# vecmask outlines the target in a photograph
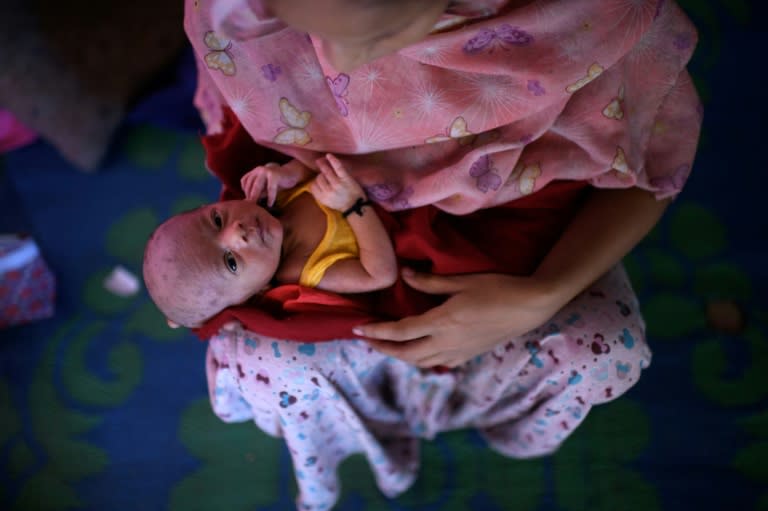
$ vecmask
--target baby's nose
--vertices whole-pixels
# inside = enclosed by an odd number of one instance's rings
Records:
[[[227,244],[235,247],[245,245],[249,243],[248,230],[241,222],[233,222],[223,233]]]

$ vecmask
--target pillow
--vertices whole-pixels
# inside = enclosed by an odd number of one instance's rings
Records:
[[[83,170],[96,170],[104,158],[111,139],[132,101],[138,97],[156,73],[170,64],[186,43],[183,28],[183,2],[176,0],[134,0],[130,2],[94,2],[90,0],[3,0],[0,4],[0,90],[0,107],[9,110],[24,124],[41,135],[75,166]]]

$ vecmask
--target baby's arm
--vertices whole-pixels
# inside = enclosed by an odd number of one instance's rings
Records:
[[[355,293],[371,291],[391,286],[397,278],[397,265],[393,247],[388,235],[375,211],[370,207],[359,208],[361,214],[353,213],[347,216],[349,224],[356,237],[359,250],[359,259],[345,259],[334,264],[328,269],[317,287],[321,289],[342,293]],[[320,172],[309,189],[317,201],[330,208],[340,211],[346,211],[355,205],[358,200],[367,198],[365,193],[358,183],[350,176],[336,157],[330,154],[318,160]]]
[[[299,161],[294,159],[283,165],[271,163],[256,167],[250,171],[241,178],[241,186],[247,199],[259,200],[266,195],[268,206],[273,206],[279,190],[292,188],[310,177],[314,172]]]

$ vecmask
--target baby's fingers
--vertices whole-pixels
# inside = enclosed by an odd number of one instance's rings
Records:
[[[330,186],[326,177],[324,174],[318,174],[315,178],[310,186],[310,191],[316,196],[320,193],[327,191]]]
[[[346,169],[341,162],[335,155],[329,153],[326,155],[326,159],[330,165],[334,172],[336,176],[340,179],[345,179],[349,178],[349,174],[347,173]]]
[[[273,206],[276,200],[278,189],[279,181],[280,180],[276,177],[269,181],[268,180],[267,195],[267,203],[269,207]]]
[[[265,174],[262,172],[252,172],[245,175],[241,180],[241,186],[247,198],[252,199],[259,199],[263,191],[266,178]]]
[[[321,158],[316,161],[318,166],[321,173],[320,175],[326,178],[327,182],[331,185],[335,185],[341,180],[337,174],[326,158]]]

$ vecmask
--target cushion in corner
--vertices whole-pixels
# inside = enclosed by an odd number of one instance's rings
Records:
[[[130,104],[147,85],[152,77],[171,63],[185,44],[182,22],[183,4],[175,0],[135,0],[131,2],[94,2],[90,0],[73,0],[65,3],[55,0],[1,0],[0,5],[0,92],[0,108],[7,108],[24,124],[41,135],[75,166],[83,170],[96,170],[104,158],[111,140]]]

